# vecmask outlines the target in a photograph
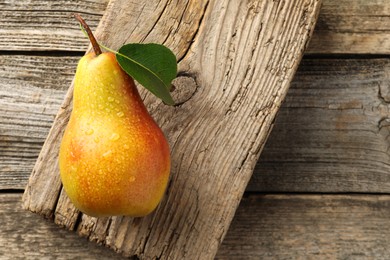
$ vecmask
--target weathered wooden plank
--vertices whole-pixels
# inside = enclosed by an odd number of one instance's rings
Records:
[[[3,259],[121,259],[123,258],[103,246],[99,246],[73,233],[60,228],[56,225],[27,211],[23,210],[21,206],[21,194],[14,194],[0,193],[0,221],[1,225],[0,232],[0,258]]]
[[[0,62],[0,123],[0,189],[24,189],[27,183],[28,178],[46,137],[53,122],[55,116],[59,109],[66,91],[72,80],[79,57],[36,56],[18,55],[1,55]]]
[[[315,32],[311,40],[307,53],[326,54],[386,54],[390,54],[390,2],[387,0],[325,0],[321,12]]]
[[[2,14],[0,18],[0,50],[59,50],[84,51],[87,41],[75,24],[75,23],[68,15],[73,12],[81,12],[94,28],[106,7],[108,0],[72,1],[59,1],[41,0],[32,2],[11,0],[12,1],[0,2],[0,10]],[[313,54],[344,53],[355,54],[390,54],[390,3],[386,0],[325,0],[323,5],[315,31],[307,52]],[[134,12],[135,17],[140,16]]]
[[[351,59],[341,60],[334,60],[307,60],[303,61],[276,120],[275,126],[267,143],[248,187],[250,191],[279,192],[377,192],[390,193],[390,59]]]
[[[386,59],[306,59],[302,61],[289,91],[276,119],[275,125],[248,187],[248,191],[275,192],[389,192],[389,145],[387,119],[389,115],[390,89],[390,61]],[[0,146],[0,189],[24,189],[36,159],[65,93],[65,89],[70,83],[79,57],[67,57],[3,55],[1,60],[0,81],[0,129],[1,133]]]
[[[97,219],[83,216],[77,230],[98,241],[102,240],[109,246],[128,255],[136,255],[143,258],[204,259],[213,258],[224,236],[247,184],[274,118],[300,60],[315,23],[320,1],[296,1],[280,2],[258,1],[195,1],[191,2],[149,1],[134,3],[119,0],[110,2],[97,36],[114,49],[127,41],[163,42],[174,50],[180,62],[180,69],[186,78],[193,78],[195,93],[186,101],[175,107],[165,106],[150,94],[143,92],[145,102],[169,139],[172,150],[172,176],[167,195],[154,213],[142,219],[121,218]],[[63,106],[55,121],[46,141],[24,194],[24,204],[26,208],[47,216],[61,213],[63,224],[66,217],[73,218],[76,212],[72,205],[64,207],[56,202],[67,203],[60,195],[60,183],[58,175],[57,160],[58,147],[64,127],[69,117],[72,87],[70,88]],[[139,14],[139,18],[127,15],[130,10]],[[187,86],[178,84],[178,90]],[[147,4],[151,9],[144,8]]]
[[[384,258],[390,254],[389,244],[390,230],[390,196],[384,195],[271,195],[250,195],[243,198],[227,234],[217,254],[217,259],[320,259],[335,259],[368,258],[379,259]],[[119,255],[85,240],[73,233],[62,229],[55,225],[35,215],[21,209],[21,194],[0,194],[0,222],[3,226],[0,230],[0,259],[9,259],[122,259]]]
[[[72,56],[66,53],[62,56],[46,54],[38,55],[33,54],[29,56],[27,53],[18,55],[10,54],[5,54],[1,55],[0,63],[1,69],[0,71],[2,88],[7,86],[18,87],[21,89],[26,89],[27,93],[31,88],[38,89],[45,89],[66,91],[70,84],[75,73],[78,60],[81,58],[82,54],[76,56]],[[8,97],[2,95],[2,99]]]
[[[83,1],[73,0],[71,1],[63,0],[54,1],[46,0],[24,1],[12,0],[0,1],[0,50],[30,50],[46,51],[61,50],[84,51],[89,42],[80,30],[71,14],[75,12],[82,13],[91,26],[96,27],[103,14],[109,0],[93,0]]]
[[[378,259],[387,258],[390,254],[389,242],[390,232],[389,218],[390,210],[390,196],[385,195],[256,195],[252,195],[243,199],[236,213],[235,218],[221,247],[216,258],[221,259]]]

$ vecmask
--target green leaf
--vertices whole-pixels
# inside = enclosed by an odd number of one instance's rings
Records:
[[[133,43],[122,46],[116,54],[116,57],[118,62],[124,71],[159,98],[163,100],[163,102],[169,105],[174,105],[174,102],[170,94],[171,81],[177,76],[177,65],[176,58],[172,51],[163,45],[155,44],[143,44]]]

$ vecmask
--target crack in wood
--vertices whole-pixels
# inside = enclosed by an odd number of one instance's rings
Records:
[[[388,106],[390,105],[390,100],[388,96],[383,94],[382,86],[383,86],[381,82],[378,82],[378,98],[383,105]],[[390,85],[385,85],[389,88],[390,88]]]
[[[379,131],[381,131],[383,127],[384,128],[389,128],[390,126],[390,117],[384,117],[380,119],[378,123],[378,127]]]
[[[196,29],[191,38],[189,41],[189,44],[181,57],[178,57],[177,61],[179,65],[183,60],[185,60],[191,49],[194,43],[202,25],[204,20],[205,15],[207,11],[208,6],[210,1],[206,1],[205,5],[204,7],[200,18]]]
[[[145,42],[145,41],[151,33],[156,27],[157,23],[158,24],[165,12],[170,3],[169,1],[166,1],[164,6],[160,13],[159,14],[150,30],[148,31],[142,39],[141,42]]]

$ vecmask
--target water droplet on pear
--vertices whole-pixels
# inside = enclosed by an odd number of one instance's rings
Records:
[[[87,129],[85,133],[88,135],[92,135],[94,132],[95,131],[91,128]]]
[[[116,133],[112,133],[111,137],[110,135],[110,140],[115,141],[119,139],[120,137],[120,135]]]
[[[105,158],[109,157],[112,153],[112,152],[113,151],[109,150],[105,152],[105,154],[104,152],[102,156]]]

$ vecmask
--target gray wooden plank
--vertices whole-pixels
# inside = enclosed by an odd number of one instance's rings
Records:
[[[180,59],[179,68],[192,77],[197,85],[194,95],[185,102],[175,107],[166,106],[149,92],[145,93],[144,102],[164,132],[171,146],[172,165],[170,183],[165,196],[158,208],[149,216],[141,219],[125,218],[93,219],[84,215],[78,227],[80,233],[98,239],[102,239],[115,248],[119,247],[129,255],[136,255],[144,259],[156,258],[189,259],[208,259],[213,258],[232,219],[271,127],[275,115],[296,71],[319,13],[321,0],[274,2],[266,1],[194,1],[189,3],[165,1],[141,1],[130,3],[124,0],[111,1],[97,31],[100,36],[107,39],[106,44],[116,49],[127,40],[164,43],[173,50]],[[59,112],[42,149],[24,194],[24,207],[34,212],[48,216],[60,213],[62,217],[61,224],[74,217],[76,210],[73,205],[58,205],[66,201],[58,198],[61,188],[58,172],[57,154],[62,134],[69,117],[72,94],[69,90],[63,104],[64,108]],[[152,13],[149,9],[141,9],[140,19],[129,15],[133,10],[148,5],[154,6]],[[128,228],[125,238],[120,226]],[[177,90],[188,85],[176,85]]]
[[[123,259],[121,256],[106,248],[90,242],[86,239],[80,237],[73,232],[61,228],[53,223],[42,218],[30,212],[23,210],[21,206],[21,194],[13,193],[15,194],[0,193],[0,221],[1,225],[0,232],[0,259],[68,259]]]
[[[0,189],[24,189],[27,183],[28,178],[57,112],[64,98],[66,91],[71,83],[79,57],[43,56],[13,55],[0,55],[0,62],[0,151]]]
[[[390,54],[390,2],[387,0],[325,0],[320,15],[315,32],[311,40],[307,53],[324,54]]]
[[[12,0],[0,2],[0,50],[30,50],[51,51],[55,50],[84,51],[88,40],[83,36],[74,20],[69,16],[73,12],[80,12],[88,20],[92,28],[96,27],[107,5],[108,0],[70,1],[63,0],[59,1],[42,0],[36,1],[23,1]],[[322,7],[317,26],[308,49],[307,53],[321,54],[334,53],[343,54],[347,53],[352,54],[356,53],[367,54],[390,54],[390,3],[386,0],[325,0]],[[137,16],[137,9],[132,15]]]
[[[390,196],[385,195],[284,195],[250,195],[242,200],[228,233],[217,255],[216,259],[387,259],[390,254],[389,242],[390,232],[389,216],[390,212]]]
[[[274,128],[264,149],[248,187],[247,191],[281,192],[390,192],[388,123],[389,109],[390,61],[386,59],[304,59],[300,66],[284,103],[277,116]],[[0,148],[0,189],[24,189],[42,145],[73,76],[79,57],[66,57],[10,55],[3,55],[1,60],[0,80]]]
[[[275,125],[261,156],[247,190],[252,191],[275,192],[374,192],[390,193],[390,141],[389,137],[390,107],[389,96],[390,84],[390,59],[331,59],[313,60],[307,59],[302,62],[284,103],[276,119]]]
[[[390,225],[388,217],[390,213],[390,195],[275,195],[260,195],[252,194],[242,199],[231,226],[217,254],[217,259],[356,259],[383,259],[389,255],[388,238],[390,234]],[[0,222],[2,226],[0,230],[0,259],[122,259],[122,257],[107,249],[89,242],[73,233],[22,209],[21,204],[21,194],[0,194]]]
[[[0,50],[54,51],[57,50],[84,51],[88,45],[88,41],[79,28],[78,24],[71,15],[74,12],[82,13],[92,28],[96,28],[98,23],[102,16],[109,0],[94,0],[82,1],[74,0],[70,1],[64,0],[55,1],[45,0],[25,1],[9,0],[7,1],[0,1]]]

